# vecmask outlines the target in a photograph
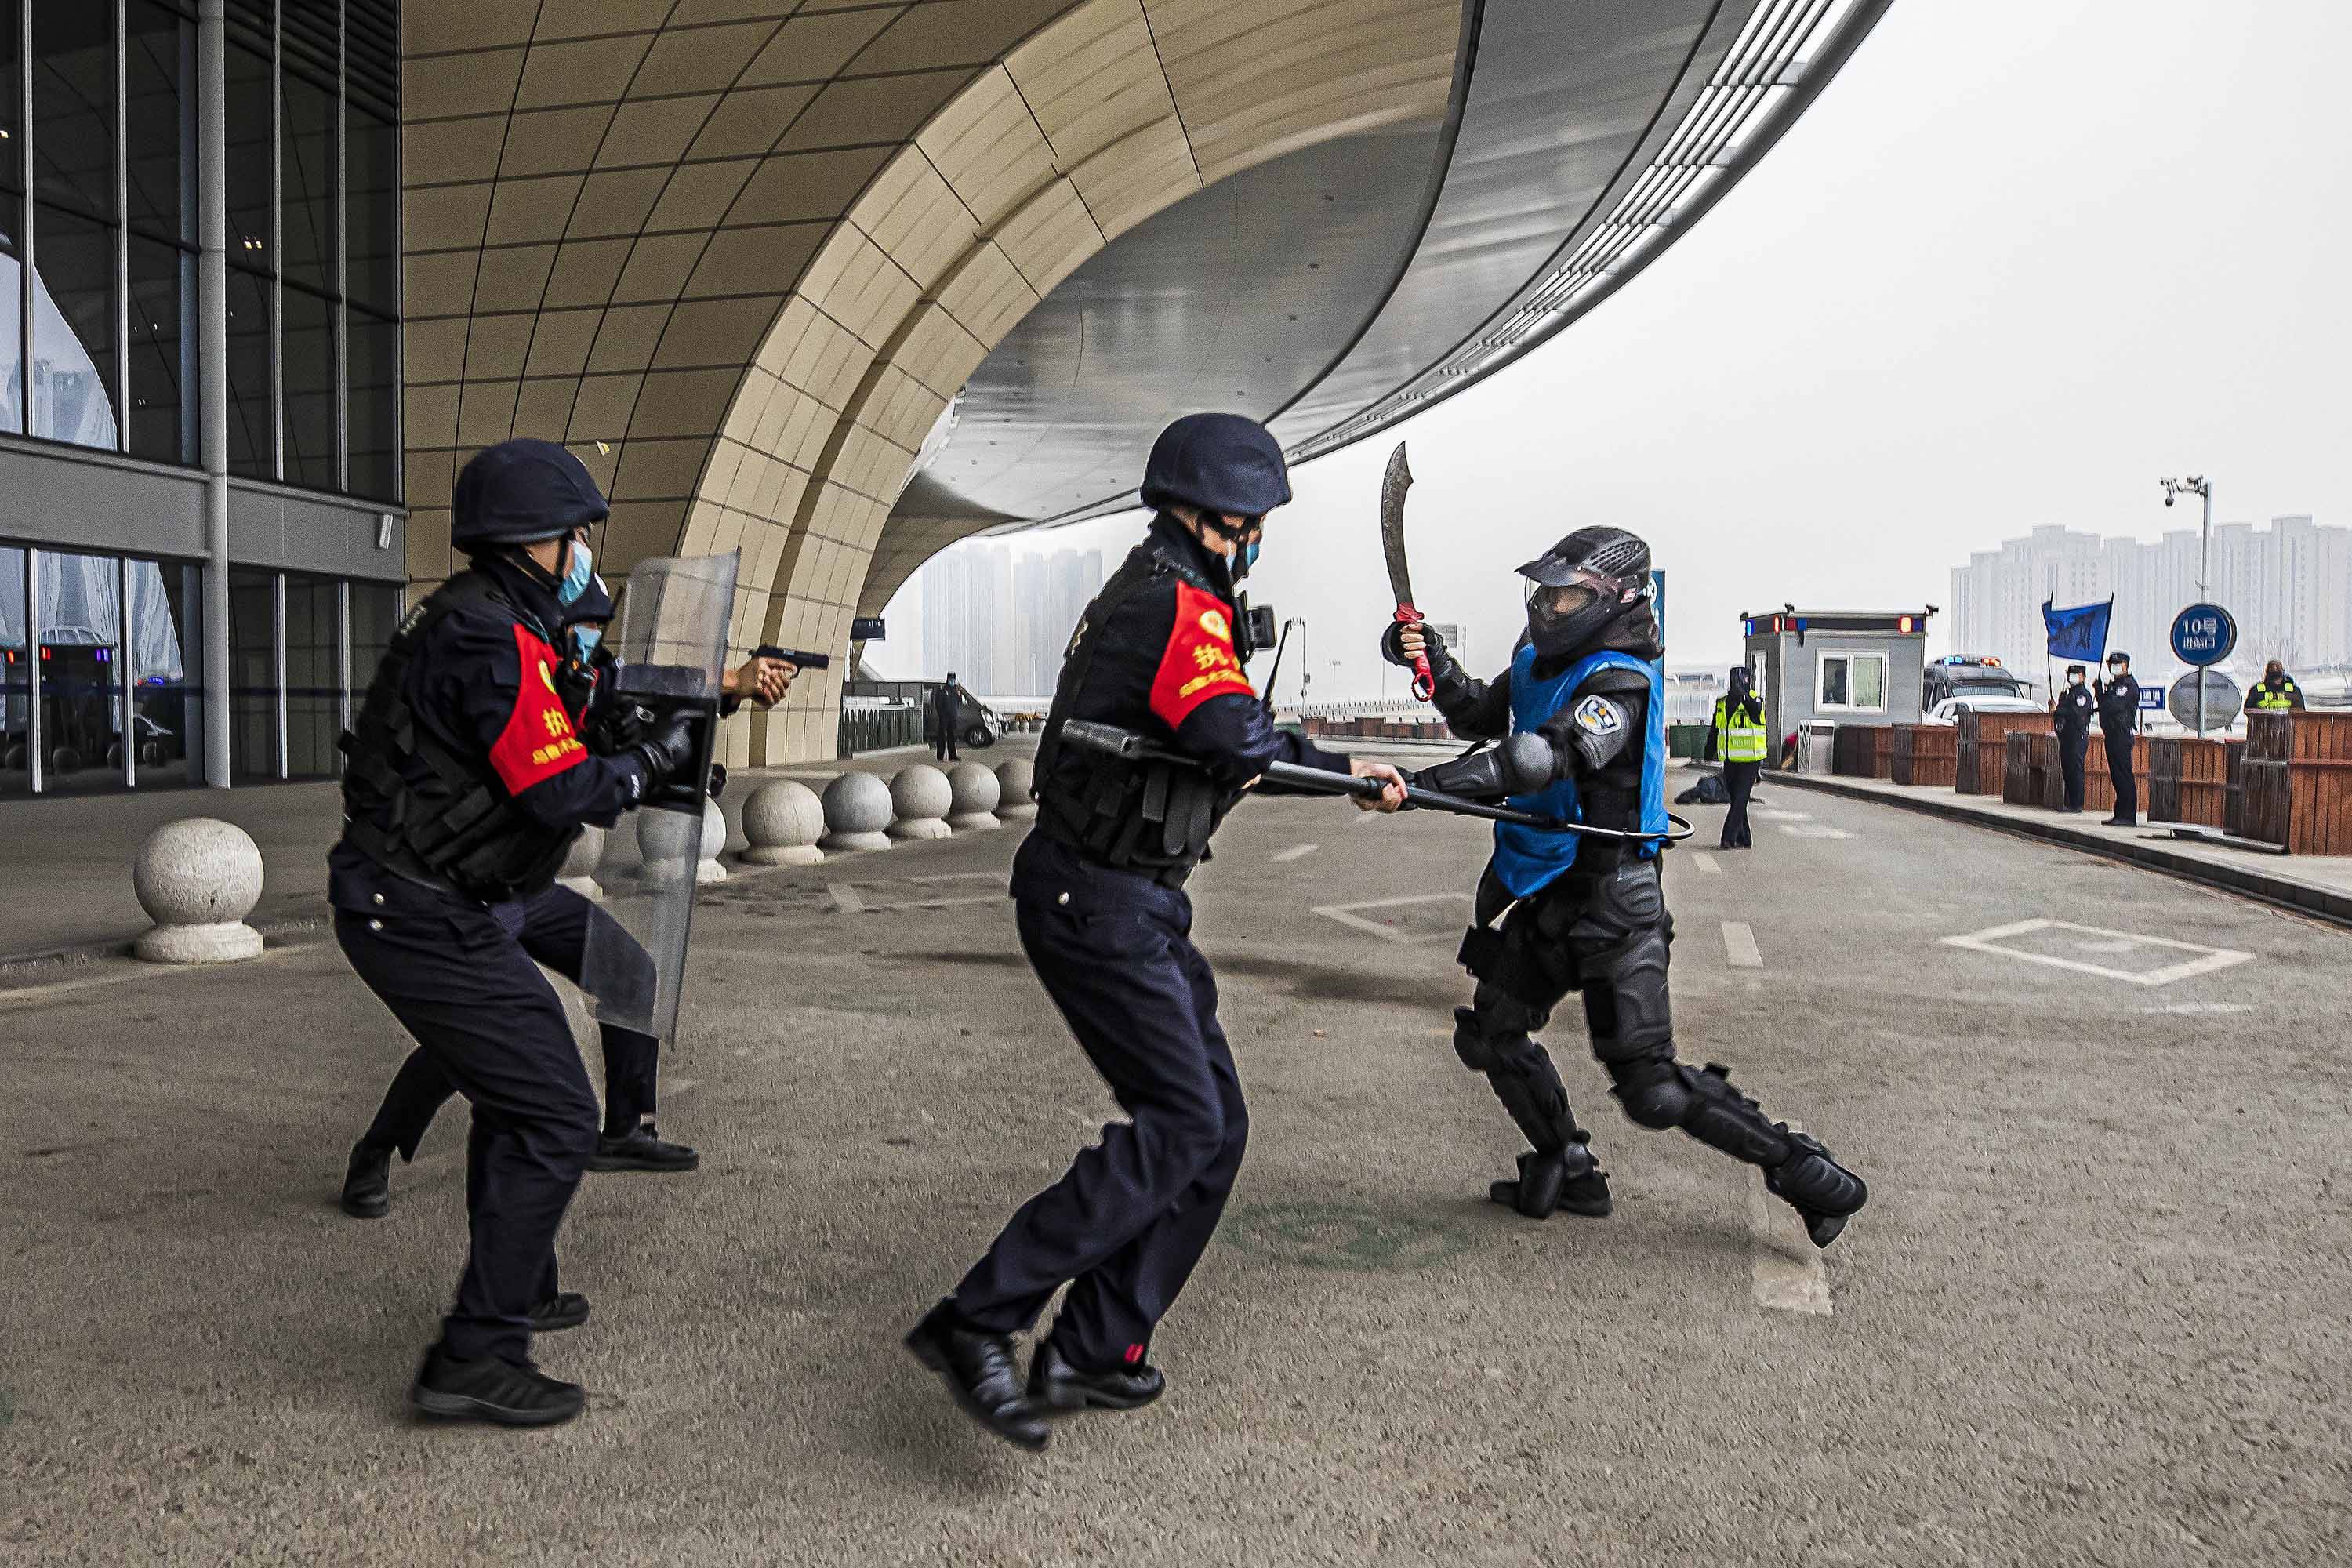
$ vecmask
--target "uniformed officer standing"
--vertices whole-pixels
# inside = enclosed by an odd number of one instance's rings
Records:
[[[1172,423],[1151,449],[1140,496],[1158,510],[1146,536],[1086,610],[1071,640],[1036,759],[1037,825],[1017,853],[1011,882],[1019,936],[1040,981],[1132,1122],[1111,1122],[1059,1181],[1024,1204],[960,1285],[908,1334],[908,1349],[943,1378],[961,1407],[992,1432],[1028,1449],[1045,1446],[1045,1415],[1093,1408],[1133,1410],[1160,1397],[1165,1380],[1146,1360],[1155,1326],[1175,1299],[1213,1233],[1243,1156],[1248,1121],[1232,1055],[1217,1020],[1214,976],[1190,938],[1192,910],[1182,886],[1222,819],[1269,763],[1279,761],[1396,782],[1394,769],[1326,752],[1270,725],[1234,649],[1234,582],[1257,556],[1265,514],[1291,500],[1281,447],[1260,425],[1235,415],[1193,415]],[[1200,761],[1201,767],[1122,759],[1060,742],[1063,724],[1076,719],[1127,726]],[[1071,1290],[1032,1364],[1024,1397],[1010,1337],[1030,1327],[1065,1281]],[[1402,790],[1390,787],[1371,808],[1396,810]]]
[[[2114,813],[2105,823],[2109,826],[2137,826],[2137,804],[2134,749],[2141,689],[2129,672],[2129,656],[2122,652],[2111,653],[2106,660],[2107,679],[2095,685],[2098,716],[2116,799]]]
[[[2086,685],[2087,668],[2079,663],[2067,667],[2065,687],[2053,698],[2052,710],[2065,797],[2065,812],[2077,814],[2083,811],[2085,795],[2084,763],[2092,721],[2098,710],[2098,702]]]
[[[1748,817],[1748,802],[1767,753],[1769,741],[1762,698],[1751,689],[1751,671],[1738,667],[1729,671],[1729,691],[1715,704],[1711,727],[1706,743],[1706,761],[1721,757],[1729,805],[1718,844],[1721,849],[1753,847]]]
[[[588,1168],[599,1172],[682,1173],[698,1167],[698,1151],[661,1138],[656,1121],[658,1040],[650,1035],[605,1023],[599,1027],[606,1074],[604,1125]],[[352,1150],[340,1202],[344,1212],[361,1219],[381,1217],[389,1213],[389,1167],[393,1152],[410,1162],[439,1109],[457,1089],[431,1049],[419,1045],[404,1063],[367,1131]],[[603,662],[595,654],[616,607],[603,576],[593,574],[587,586],[563,612],[565,644],[554,684],[575,731],[584,734]],[[592,926],[613,927],[612,951],[637,945],[588,899],[552,884],[534,896],[525,924],[549,950],[567,956],[549,964],[562,973],[577,975]],[[739,691],[770,706],[783,694],[794,671],[787,662],[756,658],[725,675],[724,700],[731,710]]]
[[[1533,1037],[1568,992],[1580,989],[1591,1044],[1628,1117],[1644,1129],[1675,1129],[1763,1171],[1766,1188],[1797,1209],[1816,1246],[1827,1247],[1867,1198],[1865,1184],[1811,1137],[1769,1120],[1715,1062],[1697,1071],[1676,1060],[1667,981],[1672,927],[1656,861],[1661,838],[1607,839],[1498,823],[1459,959],[1476,982],[1472,1006],[1455,1008],[1454,1048],[1465,1065],[1482,1073],[1532,1147],[1517,1160],[1517,1176],[1491,1184],[1491,1199],[1539,1220],[1559,1210],[1595,1218],[1611,1213],[1611,1191],[1548,1053]],[[1489,683],[1468,677],[1426,625],[1393,626],[1383,639],[1383,655],[1401,663],[1425,650],[1434,679],[1434,703],[1459,736],[1501,743],[1416,773],[1413,783],[1475,798],[1506,797],[1519,809],[1628,834],[1664,834],[1666,740],[1650,549],[1639,537],[1612,527],[1580,528],[1522,568],[1529,620],[1509,668]]]
[[[579,459],[550,442],[514,439],[469,460],[454,489],[452,541],[472,562],[409,614],[385,651],[346,750],[344,837],[329,857],[337,941],[356,972],[473,1106],[467,1188],[472,1245],[439,1341],[426,1351],[409,1394],[429,1415],[532,1426],[568,1420],[583,1406],[583,1390],[539,1373],[529,1358],[530,1334],[585,1321],[585,1298],[558,1291],[553,1239],[596,1141],[596,1106],[562,1005],[537,963],[577,978],[585,924],[577,901],[545,897],[582,824],[607,825],[698,756],[688,716],[676,715],[618,756],[593,755],[555,689],[563,606],[584,592],[592,573],[584,532],[608,508]]]
[[[2249,689],[2243,706],[2243,711],[2248,714],[2268,711],[2296,711],[2305,710],[2305,702],[2298,686],[2286,673],[2282,661],[2273,659],[2267,664],[2263,679]]]
[[[935,689],[930,698],[936,761],[948,762],[959,761],[958,734],[961,713],[960,690],[954,672],[950,671],[940,685]]]

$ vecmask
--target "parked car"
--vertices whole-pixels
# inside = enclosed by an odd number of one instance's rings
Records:
[[[1925,722],[1956,726],[1963,710],[2035,713],[2047,711],[2045,705],[2031,699],[1991,692],[1972,692],[1946,698],[1934,705],[1924,716]]]
[[[984,750],[993,745],[1004,730],[1003,721],[992,710],[959,686],[958,738],[960,745]],[[924,683],[924,740],[927,744],[937,745],[937,724],[933,704],[939,683]]]

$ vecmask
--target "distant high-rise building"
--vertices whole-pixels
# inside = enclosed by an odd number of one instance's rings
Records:
[[[2167,637],[2177,613],[2199,599],[2200,536],[2196,529],[2174,529],[2154,542],[2111,538],[2045,524],[1991,551],[1973,552],[1967,565],[1953,569],[1949,633],[1954,652],[1995,655],[2032,679],[2041,681],[2046,641],[2040,608],[2046,599],[2064,607],[2114,598],[2108,647],[2131,653],[2142,674],[2158,675],[2174,667]],[[2214,526],[2206,596],[2228,609],[2239,624],[2239,647],[2231,665],[2252,671],[2272,657],[2303,669],[2352,659],[2352,529],[2316,525],[2309,516],[2284,516],[2263,529],[2242,521]]]
[[[1100,551],[1019,552],[992,542],[970,542],[943,552],[921,568],[923,675],[933,679],[952,669],[965,688],[982,697],[1038,698],[1051,695],[1067,643],[1082,612],[1105,581]]]

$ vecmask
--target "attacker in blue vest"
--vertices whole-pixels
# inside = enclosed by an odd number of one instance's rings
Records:
[[[1537,1219],[1560,1209],[1595,1218],[1611,1212],[1610,1188],[1547,1052],[1532,1037],[1568,992],[1580,990],[1591,1044],[1626,1114],[1646,1129],[1680,1128],[1700,1141],[1763,1170],[1768,1189],[1799,1210],[1816,1246],[1826,1247],[1867,1199],[1865,1184],[1813,1139],[1767,1119],[1717,1063],[1696,1071],[1676,1060],[1667,989],[1672,921],[1664,902],[1657,858],[1664,837],[1604,838],[1499,823],[1459,960],[1477,982],[1472,1006],[1456,1008],[1455,1049],[1466,1066],[1484,1073],[1532,1148],[1518,1158],[1518,1177],[1491,1184],[1493,1199]],[[1641,538],[1616,528],[1582,528],[1524,567],[1528,623],[1507,671],[1487,683],[1466,676],[1426,625],[1392,626],[1382,652],[1397,663],[1426,651],[1434,679],[1434,702],[1458,736],[1499,742],[1421,772],[1412,782],[1472,798],[1503,798],[1529,812],[1638,835],[1664,833],[1664,713],[1650,550]]]

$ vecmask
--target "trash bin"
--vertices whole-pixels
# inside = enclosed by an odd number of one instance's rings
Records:
[[[1833,721],[1810,721],[1801,724],[1800,731],[1798,772],[1826,776],[1833,773],[1836,725]]]

